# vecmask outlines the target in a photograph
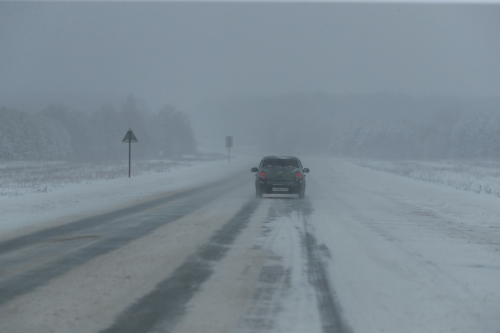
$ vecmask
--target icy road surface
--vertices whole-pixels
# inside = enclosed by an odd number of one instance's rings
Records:
[[[0,242],[0,332],[287,332],[500,332],[500,198],[465,192],[361,168],[341,160],[303,158],[304,165],[310,168],[305,199],[276,197],[254,198],[252,164],[241,163],[242,171],[233,169],[225,181],[193,183],[193,176],[185,180],[189,187],[172,189],[118,209],[66,221],[61,217],[55,222],[11,233]]]

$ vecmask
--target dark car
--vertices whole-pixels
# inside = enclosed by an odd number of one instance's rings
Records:
[[[301,161],[297,157],[291,156],[267,156],[262,159],[258,168],[255,167],[250,170],[256,173],[255,185],[257,197],[262,197],[262,194],[298,194],[300,198],[304,198],[306,183],[306,173],[310,172],[308,168],[303,168]]]

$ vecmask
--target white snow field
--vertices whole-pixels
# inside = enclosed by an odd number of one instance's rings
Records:
[[[152,289],[182,263],[246,203],[256,200],[259,205],[224,257],[212,265],[213,273],[187,303],[185,316],[172,331],[177,333],[200,332],[333,332],[336,321],[328,316],[333,313],[340,317],[342,323],[336,331],[365,333],[384,332],[500,332],[500,197],[457,189],[446,185],[431,183],[359,166],[351,161],[326,157],[303,157],[301,162],[312,170],[307,176],[306,198],[302,200],[276,197],[254,199],[253,175],[249,169],[258,164],[259,157],[242,156],[230,161],[202,162],[163,173],[155,173],[128,178],[94,181],[89,185],[71,185],[45,193],[35,193],[14,197],[0,197],[1,213],[0,231],[3,239],[154,198],[162,193],[189,188],[248,170],[247,187],[237,188],[202,208],[116,250],[96,258],[50,281],[45,286],[0,306],[0,331],[35,329],[40,332],[95,332],[108,328],[127,307]],[[328,286],[318,286],[318,280],[328,280]]]
[[[452,160],[438,161],[391,161],[369,160],[358,160],[353,162],[361,166],[419,180],[434,183],[446,185],[458,189],[480,193],[484,193],[494,195],[500,198],[500,162],[483,160],[484,161],[464,160],[456,161]]]

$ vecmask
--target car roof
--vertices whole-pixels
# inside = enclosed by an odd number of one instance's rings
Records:
[[[276,155],[269,155],[271,156],[266,156],[262,158],[263,160],[266,159],[270,158],[281,159],[297,159],[298,161],[298,158],[294,156],[290,156]]]

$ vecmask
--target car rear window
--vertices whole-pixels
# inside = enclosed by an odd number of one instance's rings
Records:
[[[295,159],[285,159],[275,158],[271,158],[269,159],[264,159],[262,163],[262,167],[294,167],[298,168],[299,166],[298,161]]]

